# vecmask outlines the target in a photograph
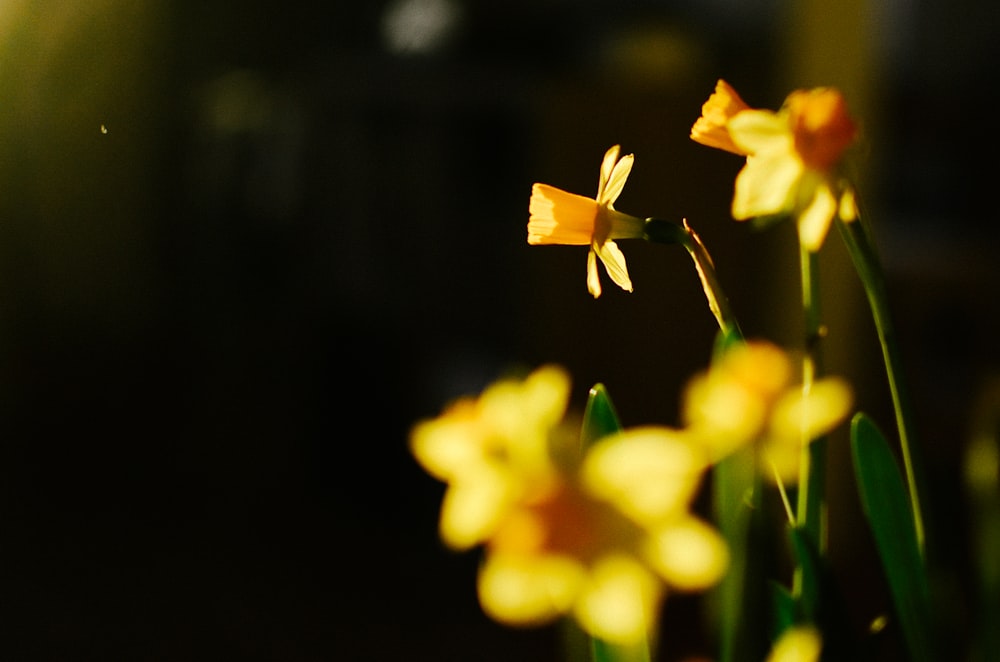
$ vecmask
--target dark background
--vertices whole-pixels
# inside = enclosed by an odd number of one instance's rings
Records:
[[[745,332],[795,346],[799,339],[798,268],[791,225],[757,233],[727,215],[738,158],[693,144],[686,134],[719,76],[729,80],[752,106],[775,108],[795,86],[840,85],[864,127],[858,167],[890,278],[890,293],[932,485],[932,506],[954,562],[966,569],[967,530],[960,464],[975,400],[997,373],[996,138],[989,102],[997,61],[997,11],[985,0],[879,3],[511,0],[322,3],[21,0],[0,5],[0,643],[7,660],[557,660],[562,656],[558,629],[508,630],[484,618],[474,596],[476,553],[449,553],[435,537],[441,486],[419,469],[405,449],[408,429],[459,393],[477,391],[507,368],[557,361],[571,368],[576,406],[594,382],[606,383],[625,424],[675,424],[683,381],[706,364],[714,327],[689,260],[680,249],[622,241],[636,291],[626,296],[604,277],[605,295],[595,302],[585,291],[585,248],[526,246],[527,201],[534,180],[593,196],[602,153],[615,142],[637,158],[618,208],[640,216],[687,217],[708,245]],[[828,370],[851,378],[863,407],[891,432],[893,423],[877,345],[860,290],[835,232],[823,252]],[[831,458],[831,550],[861,628],[886,607],[842,442]],[[666,604],[660,660],[712,652],[698,628],[698,601],[674,596]],[[965,569],[951,579],[957,624],[972,612]],[[436,39],[421,39],[420,25],[444,25]]]

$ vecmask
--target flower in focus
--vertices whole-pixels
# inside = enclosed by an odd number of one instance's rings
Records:
[[[624,255],[613,240],[619,238],[642,238],[644,233],[644,220],[616,211],[613,205],[621,192],[635,160],[631,154],[619,158],[620,146],[615,145],[606,152],[602,165],[596,198],[592,199],[540,183],[533,184],[529,206],[528,243],[534,245],[551,244],[574,245],[589,245],[587,272],[588,290],[596,299],[602,292],[596,260],[600,259],[612,280],[624,290],[631,292],[633,288],[628,274]]]
[[[834,376],[811,381],[807,390],[796,380],[791,357],[778,347],[765,341],[751,341],[731,347],[704,372],[694,377],[685,389],[683,411],[690,431],[705,444],[713,461],[717,461],[749,443],[755,444],[762,458],[768,462],[783,482],[796,483],[802,446],[827,433],[848,416],[853,403],[852,391],[846,382]]]
[[[718,81],[715,92],[703,106],[703,113],[692,128],[691,137],[699,143],[747,156],[746,164],[737,176],[732,211],[734,218],[741,220],[770,215],[791,214],[797,218],[800,241],[807,250],[816,251],[821,247],[834,217],[838,212],[847,222],[854,219],[853,197],[848,201],[841,200],[850,189],[837,181],[835,171],[844,152],[855,140],[858,129],[848,113],[846,102],[839,90],[822,87],[790,93],[779,112],[749,108],[725,81]]]
[[[717,532],[689,511],[707,463],[703,450],[682,432],[658,427],[636,428],[603,438],[585,450],[558,434],[559,425],[550,414],[563,410],[564,373],[541,373],[555,387],[542,407],[526,394],[531,391],[545,395],[546,388],[527,385],[533,379],[540,379],[538,371],[523,382],[503,384],[511,397],[500,406],[504,414],[495,418],[485,413],[496,405],[496,385],[486,390],[478,401],[466,401],[459,412],[452,406],[438,419],[417,425],[411,438],[413,453],[429,472],[448,483],[442,510],[442,535],[453,547],[484,543],[485,557],[477,580],[480,603],[490,617],[507,625],[540,625],[571,614],[590,635],[622,645],[638,643],[651,633],[667,590],[691,591],[709,587],[721,578],[728,564],[728,550]],[[459,524],[457,531],[443,522],[451,517]],[[462,513],[460,517],[445,514],[449,507]]]

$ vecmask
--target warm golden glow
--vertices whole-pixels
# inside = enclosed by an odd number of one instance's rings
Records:
[[[528,243],[534,245],[551,244],[574,245],[589,245],[593,239],[598,208],[597,200],[566,192],[546,184],[534,183],[529,205]]]
[[[574,615],[587,633],[628,646],[641,642],[656,621],[662,599],[669,587],[687,591],[707,588],[720,580],[729,560],[725,544],[712,527],[691,515],[690,506],[708,464],[703,448],[681,431],[660,427],[641,427],[610,435],[588,447],[559,443],[567,399],[568,378],[560,368],[542,367],[522,380],[503,380],[487,388],[479,398],[466,398],[445,409],[439,418],[417,424],[411,435],[411,451],[428,472],[448,484],[441,509],[441,538],[451,547],[464,550],[481,543],[486,550],[477,588],[484,611],[499,622],[514,625],[537,625],[565,615]]]
[[[822,647],[822,640],[819,632],[812,626],[796,626],[785,631],[774,645],[768,657],[766,662],[815,662],[819,660]]]
[[[745,156],[747,152],[735,143],[729,133],[727,126],[729,120],[739,113],[750,108],[727,82],[721,79],[716,82],[715,90],[702,107],[702,113],[691,128],[690,135],[691,139],[701,144]]]
[[[795,149],[808,168],[824,172],[828,171],[837,164],[846,148],[855,140],[858,130],[849,115],[846,102],[841,93],[834,88],[816,88],[809,90],[798,90],[789,95],[785,102],[794,139]]]
[[[621,192],[631,170],[635,158],[630,154],[620,157],[620,147],[616,145],[607,150],[602,162],[597,194],[593,199],[570,193],[545,184],[534,183],[529,206],[528,243],[534,245],[548,244],[589,245],[587,265],[587,289],[596,299],[602,292],[597,266],[598,259],[603,263],[610,278],[625,291],[633,291],[624,256],[613,240],[617,238],[640,238],[644,236],[644,220],[614,210],[614,204]]]
[[[754,445],[784,482],[797,482],[802,446],[829,432],[849,415],[853,402],[852,391],[846,382],[836,377],[828,377],[814,381],[806,393],[796,379],[791,358],[778,347],[763,341],[751,341],[730,349],[706,371],[692,378],[685,390],[683,411],[688,431],[705,446],[714,462],[748,443]],[[766,475],[773,478],[773,470]]]
[[[797,218],[800,242],[807,250],[815,252],[822,246],[832,221],[838,212],[847,222],[857,216],[852,200],[841,200],[844,194],[834,172],[846,150],[856,139],[857,129],[847,110],[846,103],[840,92],[832,88],[819,88],[793,91],[778,112],[748,108],[731,87],[720,80],[715,92],[704,105],[703,114],[692,128],[691,138],[702,144],[747,156],[746,165],[737,176],[731,210],[736,221],[764,216],[786,214]]]

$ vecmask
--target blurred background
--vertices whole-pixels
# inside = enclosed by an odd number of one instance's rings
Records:
[[[327,3],[118,0],[1,0],[0,16],[0,655],[9,660],[558,660],[562,653],[559,629],[508,630],[484,618],[474,596],[477,555],[444,550],[435,533],[442,486],[421,471],[406,451],[407,430],[458,394],[477,391],[508,369],[557,361],[572,370],[576,407],[596,381],[605,383],[625,424],[675,424],[682,384],[706,365],[715,329],[688,256],[679,248],[622,242],[636,291],[625,295],[608,281],[597,302],[586,291],[583,247],[528,247],[525,230],[531,183],[538,181],[593,196],[602,155],[614,143],[637,158],[617,208],[636,215],[688,220],[706,242],[746,334],[797,346],[801,333],[797,249],[791,224],[759,232],[730,220],[729,205],[740,158],[691,143],[687,133],[719,77],[731,82],[751,106],[776,108],[796,86],[837,85],[863,126],[856,170],[889,275],[890,297],[927,462],[934,515],[953,561],[965,568],[969,534],[960,465],[977,400],[998,377],[997,158],[989,97],[997,82],[999,14],[989,0],[752,0],[405,0]],[[834,231],[822,252],[827,370],[852,379],[861,405],[892,435],[894,425],[876,337],[859,284]],[[887,607],[881,578],[859,510],[845,441],[831,444],[831,556],[861,629]],[[694,599],[675,595],[666,604],[660,660],[710,654]],[[956,624],[969,617],[971,576],[948,577]]]

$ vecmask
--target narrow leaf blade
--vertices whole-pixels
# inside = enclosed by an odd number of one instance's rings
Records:
[[[932,627],[929,585],[917,541],[912,512],[909,506],[905,487],[896,460],[879,429],[867,415],[859,412],[851,423],[852,454],[862,507],[873,534],[905,641],[913,660],[920,662],[937,659],[933,648]]]

